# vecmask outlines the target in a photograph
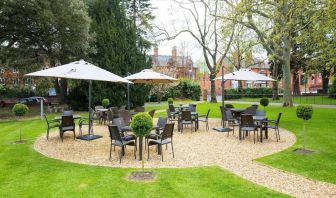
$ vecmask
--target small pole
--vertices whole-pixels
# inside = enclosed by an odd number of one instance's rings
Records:
[[[41,98],[40,103],[40,115],[42,121],[43,119],[44,110],[43,105],[43,101]]]
[[[128,99],[128,103],[127,104],[129,112],[130,110],[130,85],[131,84],[127,83],[127,89],[128,97],[127,95]]]

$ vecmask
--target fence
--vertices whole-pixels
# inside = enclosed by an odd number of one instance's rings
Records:
[[[336,94],[332,95],[332,96],[324,94],[306,94],[296,95],[292,95],[294,104],[313,104],[332,105],[336,105]],[[283,95],[279,95],[279,100],[272,100],[272,95],[270,94],[226,94],[225,96],[225,100],[232,101],[236,101],[255,102],[259,102],[261,98],[265,97],[270,98],[270,102],[273,103],[282,103],[283,101]],[[221,96],[217,96],[217,101],[221,101]],[[208,96],[208,101],[210,100],[210,96]]]

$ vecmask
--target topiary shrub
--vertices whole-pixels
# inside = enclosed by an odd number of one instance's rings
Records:
[[[312,118],[313,111],[313,107],[309,105],[299,105],[296,110],[296,114],[298,118],[300,118],[304,120],[308,120]]]
[[[105,108],[110,104],[110,100],[106,98],[102,100],[102,106],[106,107]]]
[[[168,100],[168,104],[173,104],[173,98],[168,98],[167,102]]]
[[[28,105],[22,104],[15,104],[12,109],[12,111],[16,117],[17,116],[20,117],[25,115],[29,110],[30,109],[26,106]]]
[[[144,169],[144,161],[142,155],[142,147],[143,137],[151,132],[151,131],[153,127],[153,122],[152,118],[149,114],[144,112],[145,113],[139,113],[135,115],[132,119],[131,126],[134,133],[138,138],[139,136],[139,159],[142,160],[142,169]]]
[[[30,109],[26,106],[28,105],[22,104],[15,104],[12,109],[12,111],[17,118],[18,119],[26,114],[29,110]],[[22,139],[22,134],[21,125],[20,127],[20,134],[19,141],[14,142],[17,143],[24,143],[24,141]]]
[[[303,141],[302,142],[302,147],[305,148],[306,130],[306,121],[312,118],[313,112],[313,107],[309,105],[299,105],[296,110],[296,113],[297,117],[304,120],[302,134],[301,133]]]
[[[265,110],[265,107],[269,105],[269,99],[265,97],[263,98],[261,98],[260,101],[260,106],[261,104],[264,108]]]
[[[225,104],[225,107],[228,108],[233,108],[235,107],[231,104]]]

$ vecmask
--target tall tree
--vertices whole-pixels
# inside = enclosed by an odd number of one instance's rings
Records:
[[[246,0],[242,0],[235,4],[230,1],[225,1],[234,6],[239,14],[234,20],[235,21],[255,31],[261,43],[268,53],[271,59],[275,59],[282,64],[284,95],[283,106],[292,106],[293,104],[291,89],[291,74],[290,70],[291,52],[293,45],[293,36],[296,32],[305,30],[311,21],[311,16],[314,12],[310,8],[314,6],[314,2],[306,0],[282,0],[278,1],[272,0],[264,0],[260,1],[252,0],[253,1]],[[302,24],[300,15],[304,14],[306,15],[307,23]]]
[[[203,55],[206,65],[209,70],[211,83],[210,87],[211,91],[211,102],[217,102],[215,90],[215,79],[228,53],[234,33],[234,26],[235,24],[230,21],[225,21],[227,26],[223,26],[224,21],[219,16],[219,15],[227,12],[225,3],[219,0],[202,0],[198,1],[190,0],[175,0],[184,14],[184,27],[178,27],[179,31],[171,32],[163,27],[158,27],[159,31],[169,39],[174,39],[181,34],[186,33],[192,36],[202,49]]]
[[[118,75],[123,76],[138,72],[145,68],[150,68],[151,64],[150,60],[143,50],[144,46],[140,46],[137,42],[139,37],[136,32],[135,27],[131,19],[127,18],[124,7],[122,5],[119,0],[94,0],[89,9],[89,13],[92,19],[91,32],[94,37],[90,49],[89,57],[91,61],[101,67]],[[94,82],[93,85],[93,103],[99,103],[104,98],[109,98],[114,105],[120,105],[125,104],[127,92],[125,84],[113,84],[105,82]],[[143,105],[146,99],[146,96],[149,91],[149,87],[144,85],[131,85],[131,98],[132,106],[139,105]],[[79,91],[74,88],[73,91]]]
[[[46,62],[53,66],[57,63],[63,63],[80,58],[84,57],[88,46],[89,30],[89,18],[87,14],[87,8],[82,0],[61,0],[57,1],[47,0],[19,0],[15,1],[7,0],[2,0],[0,10],[0,55],[1,62],[6,64],[9,67],[16,67],[23,71],[30,71],[35,70],[45,64]],[[62,90],[67,90],[64,85]]]

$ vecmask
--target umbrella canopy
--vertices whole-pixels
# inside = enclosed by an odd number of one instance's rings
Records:
[[[158,83],[172,83],[178,80],[174,78],[154,71],[149,69],[145,69],[138,73],[125,77],[125,79],[126,79],[133,82],[134,83],[149,83],[153,84]]]
[[[43,70],[27,74],[24,76],[28,76],[51,77],[64,78],[71,79],[94,80],[100,81],[104,81],[124,83],[133,83],[121,77],[110,72],[100,68],[94,65],[83,60],[80,60],[63,65]]]
[[[264,75],[254,72],[250,69],[240,69],[240,70],[224,75],[224,80],[229,80],[246,81],[275,81],[275,80]],[[216,80],[222,80],[222,77],[217,77]]]

